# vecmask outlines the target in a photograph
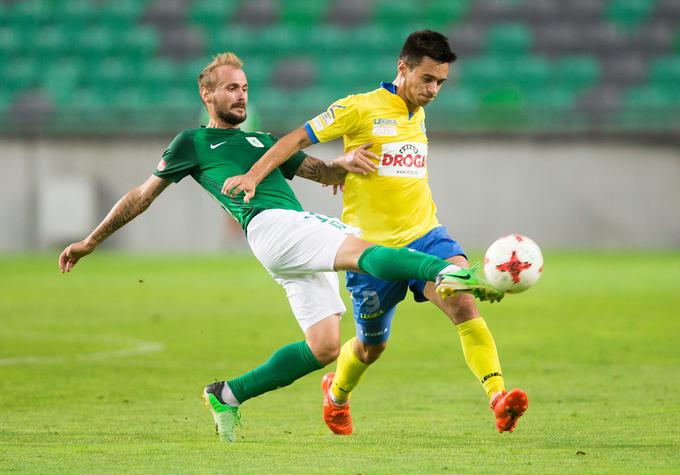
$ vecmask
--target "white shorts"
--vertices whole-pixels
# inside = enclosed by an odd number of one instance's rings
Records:
[[[278,209],[264,210],[252,219],[247,228],[247,240],[254,254],[276,281],[284,287],[292,309],[299,324],[303,331],[327,317],[331,315],[345,312],[346,308],[339,294],[339,286],[337,274],[334,270],[334,262],[339,248],[349,234],[356,234],[357,230],[343,224],[340,220],[315,213]]]

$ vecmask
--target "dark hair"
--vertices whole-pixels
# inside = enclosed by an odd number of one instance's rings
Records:
[[[420,64],[425,56],[427,56],[440,63],[451,63],[455,61],[457,57],[455,53],[450,48],[447,37],[440,33],[427,29],[413,32],[408,36],[400,52],[400,59],[404,60],[409,67],[412,68]]]

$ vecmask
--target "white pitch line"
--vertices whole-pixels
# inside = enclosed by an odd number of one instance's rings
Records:
[[[108,336],[59,335],[56,339],[68,340],[72,341],[74,340],[97,341],[109,343],[125,344],[128,347],[115,350],[108,350],[82,354],[78,354],[63,356],[27,356],[4,358],[0,358],[0,366],[45,364],[53,364],[98,361],[115,358],[123,358],[127,357],[160,352],[164,350],[164,345],[159,342],[153,342],[138,340],[129,340]],[[30,339],[39,339],[38,335],[34,334],[28,335],[21,335]],[[54,339],[56,337],[46,337]]]

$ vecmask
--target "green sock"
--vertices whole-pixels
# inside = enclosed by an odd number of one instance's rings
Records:
[[[359,258],[358,265],[362,271],[380,279],[390,281],[396,281],[414,279],[429,281],[435,281],[438,274],[445,268],[453,264],[436,257],[406,248],[389,248],[378,245],[374,245],[366,249]]]
[[[272,390],[289,385],[301,377],[323,367],[313,354],[305,341],[287,345],[275,351],[265,363],[254,369],[242,375],[227,382],[237,400],[242,403],[251,398]]]

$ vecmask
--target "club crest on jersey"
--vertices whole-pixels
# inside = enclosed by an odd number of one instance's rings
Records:
[[[420,142],[393,142],[382,145],[381,160],[378,172],[380,176],[386,176],[410,178],[426,178],[427,174],[427,169],[426,165],[427,157],[427,144]]]
[[[161,159],[157,166],[157,171],[162,171],[166,168],[167,164],[165,160],[163,159]]]
[[[260,140],[259,142],[259,139],[255,137],[245,137],[246,139],[252,146],[260,148],[263,148],[264,146]]]
[[[397,136],[397,121],[393,119],[378,118],[373,120],[373,125],[372,134],[375,136]]]

